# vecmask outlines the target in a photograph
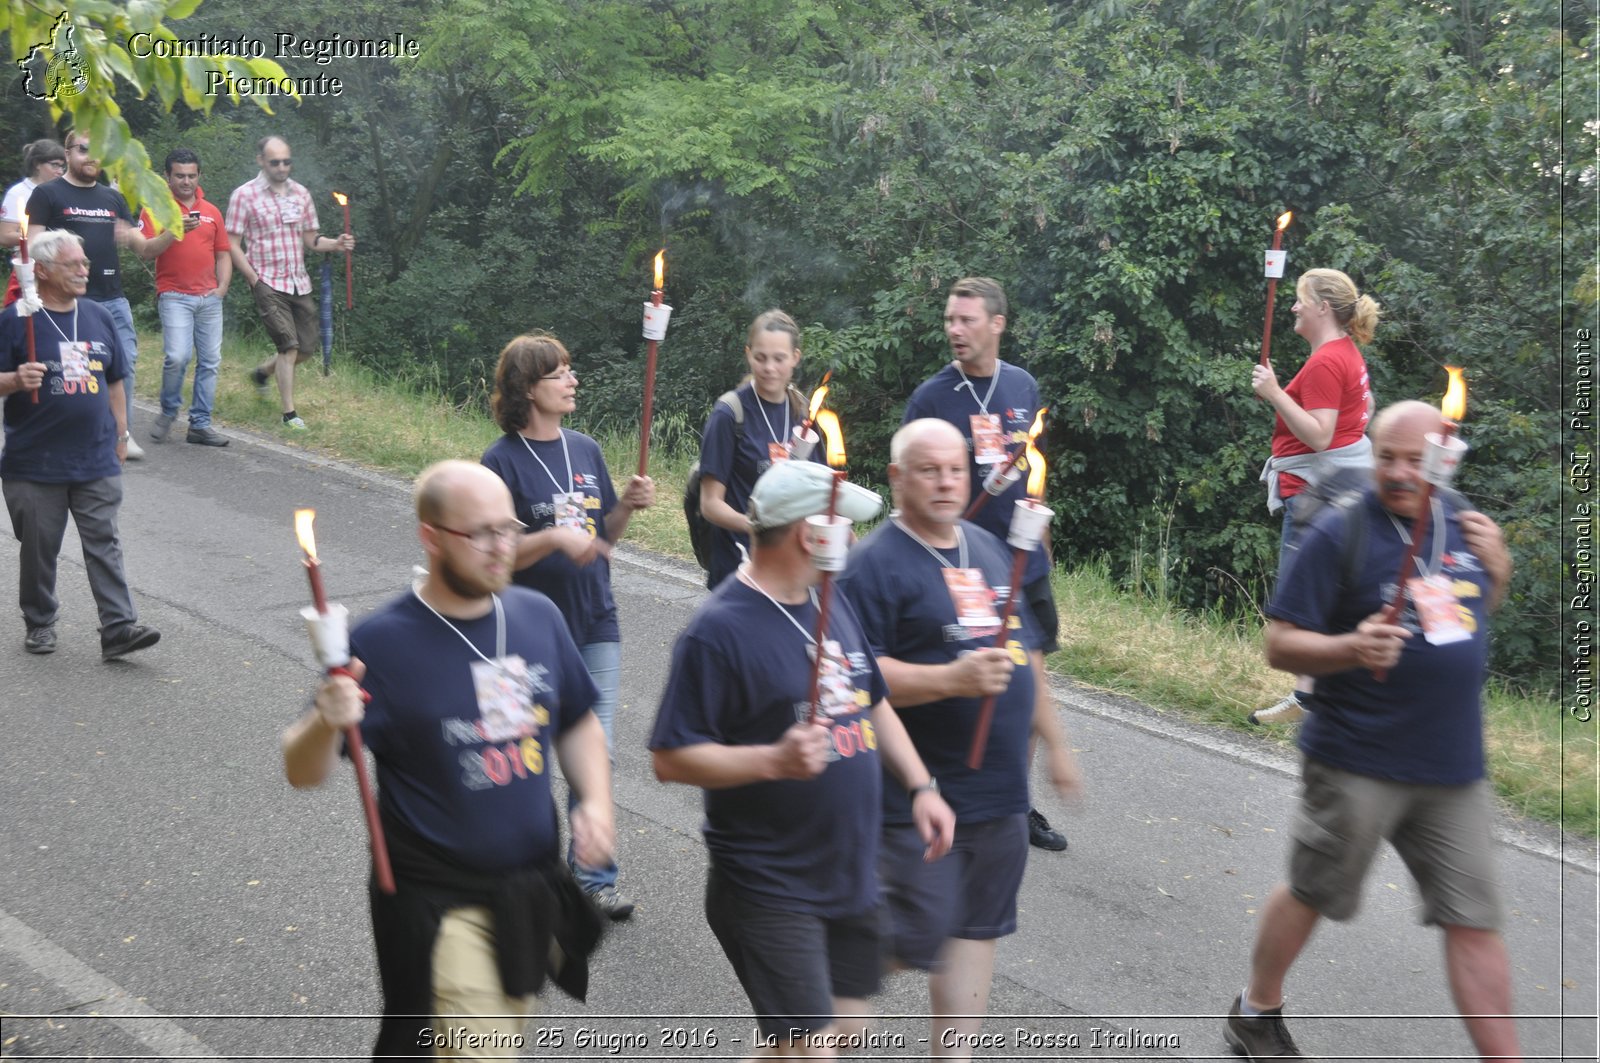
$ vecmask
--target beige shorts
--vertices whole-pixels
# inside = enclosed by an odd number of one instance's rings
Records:
[[[295,351],[299,362],[308,359],[319,349],[320,335],[317,309],[310,294],[300,295],[278,291],[263,281],[258,281],[252,290],[259,314],[267,331],[279,354]]]
[[[525,1020],[538,1003],[536,996],[508,997],[503,991],[496,958],[492,916],[485,907],[464,907],[449,910],[441,921],[432,956],[435,1003],[435,1025],[429,1029],[429,1046],[438,1058],[467,1059],[519,1058],[526,1039],[524,1033]]]
[[[1422,922],[1499,930],[1504,918],[1493,858],[1492,807],[1486,780],[1462,786],[1437,786],[1396,782],[1351,773],[1311,758],[1303,758],[1301,804],[1293,825],[1288,883],[1294,896],[1330,919],[1347,920],[1359,907],[1362,886],[1380,841],[1389,839],[1413,876],[1423,900]]]

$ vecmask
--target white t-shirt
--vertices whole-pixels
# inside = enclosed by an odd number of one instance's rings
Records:
[[[26,210],[27,203],[36,184],[32,180],[25,178],[8,188],[0,205],[0,221],[20,224],[20,220]]]

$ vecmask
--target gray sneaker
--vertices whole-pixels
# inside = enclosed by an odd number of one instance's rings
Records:
[[[175,419],[174,417],[162,413],[157,416],[152,426],[149,434],[152,441],[159,444],[165,442]]]
[[[1263,1011],[1256,1017],[1245,1017],[1240,1013],[1240,998],[1236,996],[1229,1011],[1224,1030],[1225,1040],[1234,1053],[1249,1060],[1292,1059],[1315,1063],[1311,1058],[1302,1055],[1284,1024],[1281,1007]]]
[[[604,915],[611,921],[623,921],[631,917],[635,907],[634,903],[621,895],[614,886],[606,885],[589,893],[589,896]]]
[[[229,439],[214,429],[208,426],[200,427],[189,427],[185,438],[188,443],[214,447],[225,447],[229,445]]]
[[[41,655],[53,653],[57,647],[57,636],[54,626],[29,627],[25,637],[24,649],[28,653]]]
[[[159,631],[149,626],[138,624],[129,624],[115,636],[110,638],[102,636],[102,661],[109,661],[155,645],[160,639]]]
[[[1273,705],[1253,711],[1248,718],[1250,723],[1259,726],[1274,724],[1290,724],[1301,721],[1308,711],[1296,692],[1292,691]]]

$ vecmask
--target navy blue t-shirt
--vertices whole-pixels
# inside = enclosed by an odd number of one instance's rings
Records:
[[[376,757],[380,805],[424,838],[448,852],[469,869],[493,873],[558,858],[557,818],[548,780],[558,738],[590,711],[598,692],[554,605],[542,595],[514,586],[499,595],[506,617],[506,657],[519,656],[525,663],[534,720],[530,725],[509,727],[479,709],[479,691],[487,666],[462,637],[489,659],[497,655],[495,612],[470,620],[449,619],[459,636],[410,591],[389,603],[354,627],[349,647],[368,669],[361,685],[373,696],[361,727],[363,741]]]
[[[1027,749],[1037,688],[1027,653],[1042,645],[1030,611],[1019,604],[1010,620],[1007,644],[1016,667],[1007,690],[997,699],[982,767],[975,772],[966,765],[982,699],[955,697],[896,710],[927,768],[939,780],[941,792],[962,823],[979,823],[1028,811]],[[998,622],[984,626],[960,623],[955,599],[938,560],[893,521],[886,522],[853,547],[839,588],[855,609],[875,654],[916,665],[945,664],[968,652],[994,645]],[[1009,593],[1011,550],[974,523],[962,522],[967,544],[967,567],[979,569],[993,597],[992,613],[997,619]],[[911,823],[910,801],[900,787],[892,784],[885,786],[885,820],[891,823]],[[953,566],[961,567],[961,551],[956,548],[936,551]]]
[[[47,370],[35,404],[29,391],[18,391],[6,397],[4,407],[5,448],[0,457],[0,478],[47,483],[83,483],[122,474],[117,454],[116,420],[110,404],[108,384],[127,377],[127,359],[108,310],[88,299],[78,299],[76,311],[60,313],[44,309],[34,316],[35,352]],[[0,312],[0,372],[12,372],[28,359],[25,322],[13,304]]]
[[[1464,785],[1485,776],[1480,692],[1487,675],[1490,578],[1477,558],[1466,548],[1455,513],[1447,505],[1441,573],[1452,582],[1463,626],[1471,633],[1471,639],[1437,647],[1423,638],[1414,605],[1408,601],[1399,621],[1412,632],[1395,667],[1381,684],[1364,668],[1316,677],[1316,709],[1302,725],[1299,742],[1306,755],[1358,774],[1404,782],[1437,785]],[[1267,612],[1272,617],[1324,635],[1348,633],[1392,599],[1405,543],[1371,489],[1359,503],[1367,538],[1354,587],[1340,594],[1341,551],[1346,513],[1332,506],[1306,528],[1288,560]],[[1430,520],[1428,540],[1421,544],[1417,556],[1431,567],[1438,527]],[[1409,534],[1411,522],[1399,521]]]
[[[32,230],[59,229],[72,231],[81,237],[91,267],[86,295],[92,300],[103,301],[123,297],[116,233],[119,221],[132,225],[133,220],[127,202],[120,192],[101,183],[85,188],[72,184],[63,176],[38,185],[31,194],[26,208]]]
[[[716,402],[703,432],[700,465],[702,476],[717,480],[725,486],[725,500],[736,512],[745,513],[756,480],[774,462],[774,446],[786,444],[800,421],[790,401],[772,403],[758,397],[753,384],[748,383],[735,390],[743,410],[743,425],[735,423],[732,411],[721,401]],[[749,548],[748,536],[711,525],[711,559],[707,587],[714,589],[739,566],[739,544]],[[824,444],[820,439],[810,459],[825,464]]]
[[[836,595],[830,607],[828,641],[839,645],[824,671],[824,718],[831,731],[834,750],[830,764],[816,779],[769,781],[704,792],[704,832],[711,858],[737,885],[781,910],[835,918],[867,911],[876,905],[882,771],[871,714],[887,691],[853,610]],[[810,642],[783,613],[814,635],[817,616],[815,605],[779,606],[735,577],[724,582],[701,606],[678,639],[649,748],[674,749],[700,744],[771,745],[809,712]]]
[[[597,441],[581,433],[561,429],[567,447],[564,455],[562,440],[531,440],[519,434],[506,434],[484,452],[481,462],[504,480],[512,493],[516,515],[535,532],[555,526],[555,493],[582,492],[586,531],[592,537],[606,538],[605,519],[618,502]],[[620,641],[617,611],[611,589],[609,559],[598,557],[587,565],[578,565],[562,551],[556,551],[513,575],[514,582],[548,595],[566,619],[573,638],[579,646]],[[566,455],[571,458],[570,481]]]
[[[968,443],[969,457],[973,456],[972,416],[985,413],[997,416],[1010,454],[1025,440],[1040,404],[1037,382],[1025,369],[997,360],[995,377],[976,377],[969,374],[965,382],[953,362],[919,385],[907,403],[902,424],[924,417],[942,418],[957,427]],[[1000,495],[989,499],[975,516],[974,522],[1004,541],[1008,533],[1016,502],[1027,497],[1025,476]],[[1030,556],[1023,581],[1028,584],[1049,575],[1049,564],[1042,542]],[[984,479],[995,466],[970,462],[972,500],[982,492]]]

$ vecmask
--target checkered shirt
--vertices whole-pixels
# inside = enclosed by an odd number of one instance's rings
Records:
[[[266,176],[258,175],[255,179],[235,189],[230,197],[225,224],[228,234],[244,241],[246,256],[261,278],[276,291],[302,295],[311,293],[311,281],[304,262],[303,232],[319,230],[319,224],[313,200],[307,189],[291,179],[288,183],[288,192],[280,197],[273,194]]]

